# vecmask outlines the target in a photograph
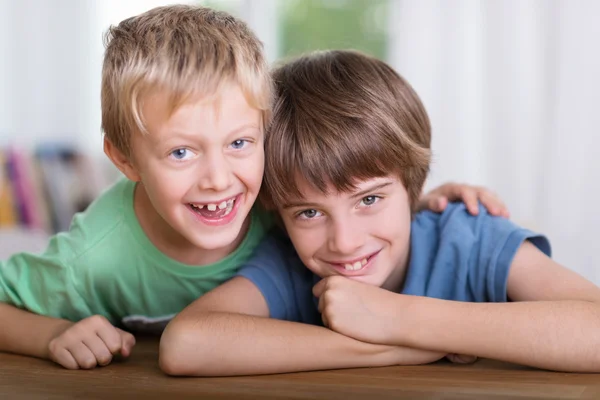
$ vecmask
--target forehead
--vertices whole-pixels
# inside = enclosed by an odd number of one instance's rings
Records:
[[[240,87],[234,84],[226,84],[215,94],[203,95],[195,93],[177,104],[177,100],[170,92],[163,90],[149,94],[144,100],[142,106],[142,118],[147,129],[151,133],[156,134],[165,129],[172,131],[182,130],[187,131],[200,131],[204,129],[212,131],[216,128],[224,130],[231,130],[240,125],[254,124],[260,127],[261,112],[249,104]]]
[[[354,186],[345,191],[337,190],[334,185],[330,183],[322,190],[309,183],[305,178],[296,174],[296,185],[300,194],[300,198],[289,198],[289,202],[324,202],[341,200],[351,198],[355,195],[368,190],[380,187],[382,185],[387,184],[388,189],[393,189],[398,185],[403,186],[399,178],[394,175],[390,175],[382,177],[377,177],[361,180],[355,179],[350,181]]]

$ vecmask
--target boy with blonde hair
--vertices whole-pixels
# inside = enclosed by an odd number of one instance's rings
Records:
[[[252,253],[272,224],[272,215],[254,206],[262,180],[264,164],[263,134],[270,119],[272,84],[260,42],[244,23],[226,13],[187,4],[157,8],[123,21],[108,31],[102,77],[102,119],[105,153],[127,178],[119,181],[100,196],[85,212],[75,217],[69,231],[54,236],[44,254],[17,254],[0,264],[0,350],[50,359],[69,369],[88,368],[108,364],[115,354],[129,355],[135,343],[134,337],[120,327],[137,332],[159,332],[177,312],[211,289],[231,278]],[[432,208],[446,197],[461,197],[470,202],[479,196],[503,213],[501,205],[485,191],[460,185],[449,185],[424,198]]]
[[[1,350],[51,359],[67,368],[88,368],[109,363],[116,353],[128,356],[135,341],[134,336],[114,326],[140,331],[160,331],[171,317],[201,295],[230,278],[252,253],[271,225],[272,217],[254,206],[260,187],[264,168],[263,131],[269,121],[272,95],[271,80],[260,42],[244,23],[225,13],[201,7],[177,5],[157,8],[123,21],[108,31],[102,77],[102,119],[105,153],[126,177],[107,190],[83,213],[75,217],[69,231],[53,236],[44,254],[17,254],[0,264],[0,290]]]
[[[492,216],[482,208],[477,216],[467,213],[463,204],[450,204],[442,214],[413,212],[429,168],[431,132],[428,116],[416,93],[395,71],[383,62],[353,51],[330,51],[302,57],[275,70],[276,96],[273,121],[265,145],[266,167],[263,187],[266,203],[279,212],[291,243],[278,234],[264,241],[236,277],[197,300],[170,322],[161,339],[160,366],[171,375],[225,375],[279,373],[305,370],[428,363],[450,354],[455,361],[465,360],[459,354],[498,359],[551,370],[600,372],[600,288],[550,259],[549,240],[502,218]]]

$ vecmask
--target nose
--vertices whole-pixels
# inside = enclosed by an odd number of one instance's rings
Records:
[[[329,251],[342,255],[353,255],[364,245],[364,235],[361,228],[357,222],[356,219],[351,216],[347,216],[343,221],[332,221],[329,231],[329,238],[328,243]]]
[[[229,187],[232,183],[232,170],[225,156],[222,152],[213,152],[215,153],[208,154],[203,161],[202,170],[198,184],[199,188],[203,190],[223,191]]]

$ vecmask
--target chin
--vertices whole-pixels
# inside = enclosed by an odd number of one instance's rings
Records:
[[[373,286],[380,287],[382,286],[385,280],[375,276],[371,276],[367,275],[365,276],[358,276],[354,278],[350,278],[362,283]]]
[[[217,233],[209,235],[203,235],[203,237],[195,238],[191,238],[190,242],[195,246],[202,249],[207,250],[217,250],[225,248],[231,246],[231,244],[235,242],[239,235],[239,231],[231,232],[227,232]]]

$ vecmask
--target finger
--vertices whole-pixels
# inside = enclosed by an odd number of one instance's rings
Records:
[[[104,340],[96,333],[96,335],[91,335],[83,339],[84,345],[91,351],[95,358],[97,365],[103,366],[107,365],[111,362],[113,355]]]
[[[62,347],[53,352],[51,359],[56,363],[68,369],[75,370],[79,369],[79,365],[73,356],[68,350]]]
[[[429,205],[429,197],[427,196],[425,197],[423,197],[418,200],[416,206],[416,211],[422,211],[428,209]]]
[[[322,313],[321,316],[321,318],[325,327],[329,328],[329,325],[328,320],[326,315]]]
[[[454,183],[449,183],[441,186],[437,189],[429,193],[428,196],[436,194],[437,198],[442,196],[445,197],[450,201],[458,201],[462,199],[462,193],[465,188],[471,188],[470,186],[462,184]]]
[[[117,328],[119,334],[121,338],[121,355],[125,357],[127,357],[131,354],[132,350],[136,343],[136,340],[134,336],[130,333]]]
[[[478,215],[479,210],[478,201],[478,197],[477,190],[473,188],[469,187],[465,187],[461,192],[461,198],[470,214],[473,215]]]
[[[484,190],[481,194],[480,199],[481,203],[483,204],[491,215],[498,216],[505,216],[508,214],[508,210],[506,206],[497,196],[490,192]]]
[[[321,279],[318,283],[314,285],[312,291],[314,296],[317,297],[321,297],[322,294],[326,287],[327,283],[327,279],[325,278],[323,279]]]
[[[443,212],[446,208],[448,204],[448,199],[446,196],[442,196],[435,199],[431,209],[436,212]]]
[[[325,307],[325,303],[324,296],[320,296],[318,302],[318,309],[319,313],[323,314],[323,311]]]
[[[447,356],[448,360],[454,363],[459,364],[470,364],[474,363],[477,359],[477,357],[475,356],[464,355],[458,354],[448,354]]]
[[[120,352],[122,348],[122,341],[120,333],[118,329],[112,325],[109,321],[104,321],[106,322],[100,324],[96,329],[96,334],[104,343],[109,352],[114,355]]]
[[[79,341],[72,344],[66,348],[71,354],[81,369],[92,369],[97,365],[97,361],[95,356],[91,350],[81,341]]]
[[[459,359],[460,359],[462,363],[466,364],[470,364],[475,363],[478,359],[479,358],[475,356],[463,355],[459,355]]]

